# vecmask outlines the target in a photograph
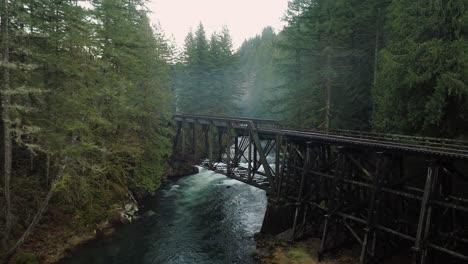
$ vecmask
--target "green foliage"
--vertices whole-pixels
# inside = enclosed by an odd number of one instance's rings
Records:
[[[385,48],[380,52],[381,61],[378,84],[374,92],[376,108],[373,118],[375,128],[382,131],[387,131],[447,137],[458,137],[466,134],[468,130],[468,65],[468,42],[466,38],[468,21],[467,8],[465,1],[406,1],[401,0],[392,2],[388,9],[388,42]]]
[[[45,192],[50,188],[55,188],[57,195],[51,206],[74,216],[75,222],[81,226],[90,226],[109,217],[115,204],[120,204],[129,199],[130,190],[154,190],[159,187],[166,157],[170,155],[171,147],[169,140],[172,132],[166,127],[171,115],[172,99],[171,68],[170,64],[172,53],[171,47],[160,29],[151,25],[143,1],[131,0],[54,1],[44,0],[10,0],[12,38],[10,42],[11,72],[11,91],[6,91],[12,97],[12,127],[16,141],[14,174],[17,179],[13,190],[14,214],[18,218],[34,214]],[[63,178],[51,185],[64,165]],[[26,179],[17,175],[27,175],[33,179]],[[22,187],[28,189],[26,193],[19,191]],[[83,8],[85,2],[92,8]],[[27,226],[26,222],[20,224],[23,228]]]
[[[1,124],[11,126],[14,140],[12,194],[15,236],[24,230],[47,190],[54,187],[58,194],[52,202],[52,207],[72,216],[77,226],[88,227],[112,215],[113,209],[130,197],[130,191],[153,191],[159,187],[165,161],[171,150],[169,139],[172,133],[167,127],[172,110],[188,113],[223,115],[240,115],[281,118],[296,126],[320,128],[341,128],[450,137],[466,138],[468,131],[468,7],[465,0],[291,0],[285,16],[286,28],[277,34],[270,28],[266,28],[261,35],[245,42],[238,52],[234,52],[228,28],[207,37],[202,25],[187,35],[183,53],[174,66],[174,49],[159,28],[151,25],[143,0],[87,0],[83,1],[17,0],[8,2],[10,13],[9,62],[0,64],[0,70],[8,69],[10,74],[9,88],[0,95],[11,97],[10,118]],[[63,177],[56,179],[64,167]]]
[[[295,0],[290,3],[286,18],[288,25],[279,36],[278,46],[280,51],[277,61],[277,66],[285,81],[281,87],[285,96],[273,102],[281,105],[283,114],[292,124],[300,126],[326,128],[327,114],[331,121],[330,128],[365,129],[369,127],[369,119],[371,108],[371,88],[373,84],[373,71],[375,47],[379,42],[376,37],[379,33],[379,9],[386,1],[368,0],[364,1],[324,0]]]
[[[160,164],[164,164],[165,160],[163,157],[166,157],[170,154],[169,151],[171,147],[171,143],[167,137],[163,137],[155,135],[149,143],[153,148],[147,148],[145,154],[144,152],[143,157],[138,163],[137,168],[135,174],[135,187],[143,189],[149,191],[154,191],[159,188],[160,184],[160,179],[163,173],[163,168]]]
[[[16,254],[13,257],[10,261],[11,264],[39,264],[40,262],[34,254],[26,252],[21,251]]]
[[[219,115],[233,115],[238,113],[238,104],[241,94],[241,90],[238,84],[239,74],[237,55],[233,53],[232,42],[228,29],[224,27],[221,33],[214,33],[208,42],[205,31],[201,23],[195,33],[190,32],[186,38],[182,62],[176,67],[175,74],[175,86],[177,93],[177,111],[185,113],[210,114]]]
[[[283,78],[281,97],[270,102],[279,107],[279,113],[292,124],[305,127],[358,129],[363,130],[373,129],[384,132],[426,135],[442,137],[465,137],[468,128],[467,109],[468,44],[466,38],[468,27],[467,5],[464,0],[436,1],[420,1],[398,0],[390,1],[364,0],[295,0],[290,2],[285,18],[288,25],[277,37],[277,69]]]

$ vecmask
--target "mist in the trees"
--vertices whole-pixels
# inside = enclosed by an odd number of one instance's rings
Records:
[[[77,230],[87,230],[110,218],[120,204],[133,198],[133,193],[151,193],[159,188],[171,151],[171,141],[174,131],[170,124],[172,114],[178,113],[224,116],[239,116],[276,119],[288,125],[313,130],[334,130],[341,129],[466,139],[468,134],[468,5],[465,0],[436,1],[418,0],[290,0],[284,15],[285,28],[276,30],[267,25],[258,35],[246,40],[236,51],[229,29],[221,25],[218,32],[207,34],[202,23],[187,35],[183,47],[178,47],[165,36],[164,29],[151,23],[145,0],[19,0],[13,1],[1,0],[0,127],[1,186],[0,199],[0,258],[14,252],[32,235],[41,235],[32,231],[45,218],[45,225],[54,226],[59,219]]]
[[[177,111],[184,113],[219,115],[235,115],[239,113],[238,102],[242,92],[238,82],[240,75],[238,61],[238,55],[233,51],[232,42],[228,29],[224,27],[219,33],[214,33],[208,38],[201,23],[195,32],[191,32],[187,35],[181,61],[176,67],[175,73],[175,85],[177,101]]]
[[[241,85],[244,91],[244,95],[240,104],[243,116],[262,118],[279,118],[279,109],[273,101],[282,98],[282,93],[276,89],[283,84],[281,76],[277,72],[275,64],[275,56],[278,56],[277,44],[278,36],[270,26],[263,30],[262,34],[255,37],[244,42],[239,50],[240,64],[242,74]]]

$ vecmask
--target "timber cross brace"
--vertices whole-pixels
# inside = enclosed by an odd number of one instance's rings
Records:
[[[224,163],[227,169],[219,171],[230,177],[265,190],[268,196],[268,206],[261,232],[278,233],[291,228],[292,240],[313,236],[321,238],[319,260],[336,250],[351,245],[358,245],[360,249],[360,263],[379,263],[382,259],[397,254],[408,256],[408,263],[468,263],[468,143],[455,140],[360,132],[343,130],[330,132],[304,131],[281,127],[279,123],[273,120],[193,115],[175,115],[174,120],[177,126],[177,133],[174,140],[174,153],[197,162],[205,158],[210,169],[216,169],[219,163]]]

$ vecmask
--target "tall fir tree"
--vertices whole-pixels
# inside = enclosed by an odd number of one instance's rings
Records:
[[[282,94],[277,93],[277,87],[282,86],[282,79],[276,72],[274,59],[278,52],[276,46],[278,38],[272,27],[267,27],[262,32],[262,34],[255,37],[244,42],[239,50],[239,59],[241,74],[241,85],[244,92],[240,106],[242,115],[245,116],[269,118],[278,118],[277,108],[270,102],[276,99],[281,100]]]
[[[171,99],[170,64],[172,52],[163,33],[151,25],[142,1],[113,0],[75,1],[18,0],[2,2],[9,7],[9,20],[2,19],[2,28],[11,32],[8,38],[2,32],[3,58],[8,58],[8,63],[2,63],[2,82],[10,85],[2,89],[2,100],[9,99],[8,106],[1,109],[3,115],[8,114],[9,118],[3,118],[2,127],[11,129],[3,139],[11,141],[13,163],[11,169],[12,183],[2,185],[10,191],[11,195],[0,201],[2,205],[10,203],[7,216],[1,219],[11,227],[10,236],[4,236],[7,255],[12,255],[31,234],[47,211],[47,207],[52,207],[68,217],[77,230],[91,226],[107,218],[113,209],[132,198],[132,193],[155,190],[159,186],[165,160],[170,151],[169,141],[170,133],[166,126],[170,116]],[[91,8],[85,8],[84,2],[91,4]]]
[[[375,63],[375,52],[380,42],[377,28],[380,8],[385,7],[387,1],[367,0],[363,1],[321,0],[295,0],[290,3],[286,18],[288,25],[279,36],[278,45],[280,52],[277,62],[278,68],[285,80],[282,90],[284,91],[284,100],[280,99],[275,102],[282,106],[282,112],[293,124],[299,126],[332,129],[337,128],[360,129],[369,129],[369,117],[372,109],[371,96],[371,90],[374,82],[373,71]]]
[[[224,28],[220,34],[214,33],[208,41],[202,23],[193,34],[191,31],[187,36],[185,41],[183,57],[183,62],[178,65],[175,73],[176,77],[177,105],[177,111],[184,113],[189,113],[219,115],[230,115],[238,113],[238,103],[241,93],[238,83],[239,73],[237,60],[237,55],[233,52],[232,41],[228,29]]]
[[[468,80],[468,46],[467,35],[468,15],[466,2],[462,0],[444,1],[412,1],[398,0],[392,2],[388,9],[388,16],[386,27],[388,32],[384,49],[380,52],[380,64],[377,84],[374,90],[375,111],[373,117],[373,123],[376,130],[389,132],[426,135],[445,137],[466,137],[468,126],[467,90]]]

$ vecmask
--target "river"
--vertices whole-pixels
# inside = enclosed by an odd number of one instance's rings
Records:
[[[254,234],[260,231],[266,206],[266,197],[264,191],[200,167],[200,173],[179,179],[161,189],[158,195],[151,200],[148,206],[155,214],[150,216],[146,216],[135,222],[120,228],[110,237],[95,241],[73,253],[62,263],[79,264],[91,263],[98,264],[137,264],[141,263],[150,264],[235,263],[253,263],[252,254],[255,250]]]

